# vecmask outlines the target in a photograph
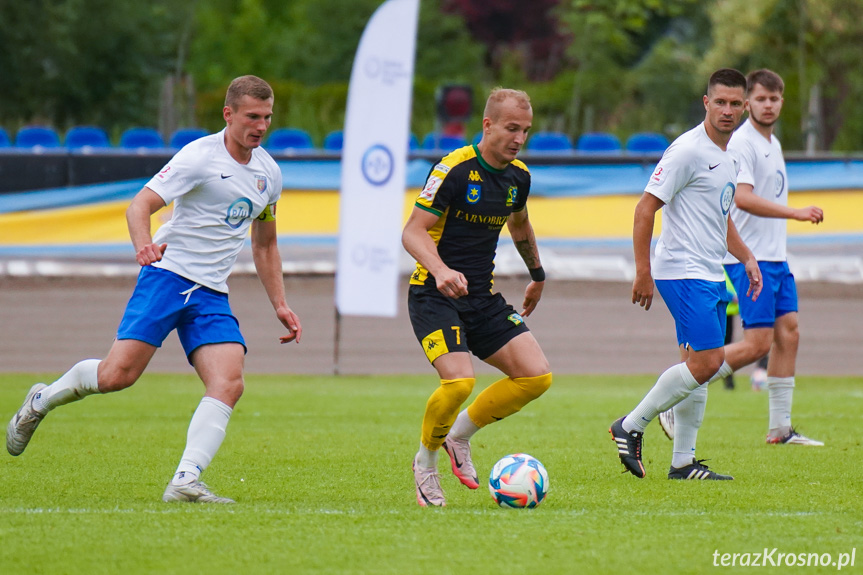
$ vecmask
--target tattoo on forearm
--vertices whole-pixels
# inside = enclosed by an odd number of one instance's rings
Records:
[[[515,247],[529,269],[534,269],[540,266],[536,245],[534,240],[530,239],[515,241]]]

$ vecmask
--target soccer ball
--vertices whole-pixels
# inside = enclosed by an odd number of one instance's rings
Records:
[[[489,478],[489,490],[494,501],[500,506],[506,508],[536,508],[544,499],[549,489],[549,479],[546,469],[540,461],[529,455],[520,453],[505,456],[494,465]]]
[[[767,377],[767,370],[760,367],[756,367],[753,371],[750,377],[752,390],[758,392],[762,391],[766,387]]]

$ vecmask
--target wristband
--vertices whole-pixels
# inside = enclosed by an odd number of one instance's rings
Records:
[[[545,281],[546,277],[545,271],[541,265],[540,267],[533,269],[528,269],[532,281],[537,282],[541,282]]]

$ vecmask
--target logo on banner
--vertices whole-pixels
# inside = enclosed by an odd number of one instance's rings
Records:
[[[250,216],[253,208],[252,203],[248,198],[240,198],[233,202],[228,209],[225,221],[231,228],[235,229],[240,227]]]
[[[260,175],[255,175],[256,187],[259,193],[263,194],[267,189],[267,180],[266,176]]]
[[[727,215],[730,209],[733,199],[735,192],[735,186],[730,182],[728,182],[723,189],[720,199],[722,211],[723,215]]]
[[[374,144],[363,154],[361,167],[363,175],[368,182],[376,186],[381,186],[387,183],[392,175],[394,168],[394,159],[392,154],[386,146],[379,144]]]
[[[404,70],[404,65],[401,61],[383,60],[376,57],[370,57],[365,63],[363,69],[367,77],[376,80],[380,80],[383,84],[391,85],[400,79],[409,77],[408,72]]]
[[[469,184],[467,190],[466,199],[468,203],[475,204],[480,200],[481,194],[481,186],[477,184]]]
[[[516,186],[510,186],[508,189],[506,202],[506,206],[512,206],[517,200],[517,195],[518,191]]]

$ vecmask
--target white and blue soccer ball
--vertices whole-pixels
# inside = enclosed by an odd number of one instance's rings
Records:
[[[489,479],[489,490],[494,501],[500,506],[506,508],[535,508],[543,501],[547,494],[549,486],[549,480],[547,471],[541,462],[530,455],[519,453],[505,456],[496,463],[492,469]]]

